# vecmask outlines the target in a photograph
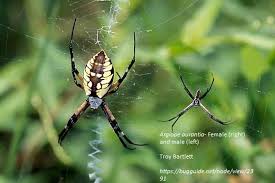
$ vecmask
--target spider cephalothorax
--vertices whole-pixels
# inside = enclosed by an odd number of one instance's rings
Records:
[[[185,90],[189,96],[192,100],[192,102],[186,107],[177,115],[176,116],[164,121],[164,122],[171,121],[175,119],[175,120],[172,125],[172,132],[174,126],[180,117],[190,109],[193,107],[200,107],[202,108],[204,112],[206,112],[209,117],[210,118],[214,121],[223,125],[226,125],[230,123],[228,122],[224,122],[215,117],[212,113],[210,113],[208,109],[201,103],[201,101],[208,93],[211,89],[214,82],[214,76],[210,86],[206,91],[206,92],[201,95],[201,91],[199,90],[197,90],[195,96],[191,93],[184,82],[182,76],[180,77]]]
[[[106,53],[102,50],[93,56],[87,63],[85,67],[83,78],[79,73],[75,66],[74,58],[73,53],[73,44],[72,46],[73,35],[76,19],[75,20],[73,26],[69,47],[71,58],[72,73],[75,84],[82,89],[83,89],[88,97],[80,106],[77,110],[71,117],[66,125],[59,135],[59,140],[60,145],[63,140],[69,131],[77,121],[83,112],[89,107],[95,109],[101,107],[107,118],[111,126],[124,147],[130,149],[134,149],[127,146],[125,141],[133,145],[146,145],[144,144],[137,144],[132,142],[123,132],[120,128],[117,122],[107,104],[103,98],[108,95],[116,92],[119,88],[121,84],[126,77],[128,72],[134,64],[135,60],[135,33],[134,36],[134,55],[132,60],[130,64],[122,77],[117,73],[119,77],[117,82],[113,83],[114,69],[111,61],[108,57]],[[80,82],[79,84],[78,79]]]
[[[197,89],[196,94],[193,101],[194,106],[200,106],[200,98],[201,92],[202,91],[198,90]]]

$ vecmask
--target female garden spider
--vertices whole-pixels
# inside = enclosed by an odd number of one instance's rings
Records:
[[[125,141],[133,145],[142,146],[147,144],[137,144],[131,141],[123,132],[120,128],[117,122],[107,104],[104,99],[105,96],[115,93],[119,88],[121,84],[126,77],[128,72],[134,64],[135,60],[135,33],[134,36],[134,55],[130,64],[122,77],[117,73],[119,78],[117,82],[113,83],[114,69],[111,61],[103,50],[99,52],[90,59],[86,65],[84,71],[84,77],[81,76],[75,66],[74,58],[73,53],[73,45],[72,47],[74,29],[76,21],[75,18],[73,26],[69,45],[69,49],[71,58],[71,66],[74,83],[79,87],[84,90],[88,98],[85,100],[71,117],[64,128],[59,135],[58,141],[60,145],[69,131],[88,107],[95,109],[101,107],[114,131],[124,147],[132,150],[136,148],[131,148],[126,145]],[[81,84],[77,81],[76,77],[82,82]]]
[[[180,78],[184,87],[185,90],[189,96],[193,101],[186,107],[177,115],[176,116],[162,122],[168,122],[173,120],[176,119],[173,123],[172,126],[172,131],[173,133],[173,128],[176,123],[180,117],[190,109],[195,106],[196,107],[201,107],[203,110],[208,116],[208,117],[214,121],[223,125],[226,125],[230,123],[228,122],[224,122],[215,117],[201,102],[202,99],[207,96],[207,95],[211,89],[214,82],[214,76],[210,86],[206,91],[206,92],[201,95],[201,91],[198,89],[196,92],[195,96],[193,96],[191,92],[189,90],[184,82],[183,78],[181,75]]]

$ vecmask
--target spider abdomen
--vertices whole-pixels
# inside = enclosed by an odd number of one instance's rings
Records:
[[[92,96],[102,98],[108,91],[112,83],[114,74],[114,70],[111,61],[103,50],[94,55],[88,62],[85,67],[84,71],[84,75],[83,84],[85,92],[87,96]]]

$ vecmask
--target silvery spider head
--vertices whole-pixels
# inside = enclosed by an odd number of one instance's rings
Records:
[[[202,91],[198,90],[197,89],[195,97],[193,101],[193,102],[195,106],[199,106],[200,102],[201,92]]]
[[[102,99],[101,98],[89,96],[89,100],[90,106],[92,109],[97,109],[102,103]]]

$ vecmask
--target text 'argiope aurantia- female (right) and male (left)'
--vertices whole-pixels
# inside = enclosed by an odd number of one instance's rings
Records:
[[[134,53],[132,60],[129,65],[122,77],[116,72],[119,78],[115,83],[113,83],[114,73],[114,69],[111,61],[108,57],[104,50],[102,50],[93,56],[87,63],[85,67],[83,77],[79,73],[75,65],[74,57],[73,52],[73,35],[76,22],[75,18],[72,30],[69,44],[69,48],[71,59],[71,63],[72,75],[75,83],[79,88],[83,89],[88,97],[77,109],[73,115],[70,118],[64,128],[60,133],[57,141],[61,144],[67,134],[80,117],[87,109],[89,107],[93,109],[97,109],[101,107],[111,126],[113,130],[124,147],[131,150],[136,149],[128,146],[127,143],[136,146],[143,146],[148,144],[140,144],[132,142],[121,129],[118,123],[112,113],[105,100],[105,97],[116,92],[126,77],[129,71],[135,62],[135,32],[134,35]],[[176,119],[172,126],[173,131],[173,127],[179,118],[193,106],[200,106],[208,115],[211,119],[219,123],[224,125],[229,124],[218,119],[213,115],[201,104],[200,100],[204,98],[210,90],[214,81],[214,77],[209,89],[201,96],[200,90],[197,91],[195,96],[195,98],[187,88],[183,81],[181,77],[185,89],[189,96],[193,99],[192,103],[176,116],[166,121],[171,121],[174,119]]]

